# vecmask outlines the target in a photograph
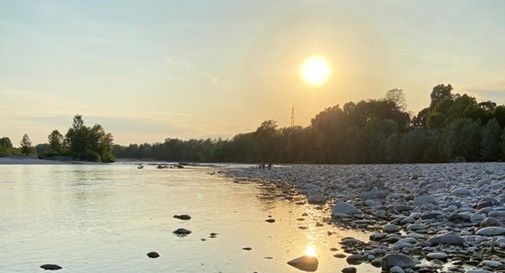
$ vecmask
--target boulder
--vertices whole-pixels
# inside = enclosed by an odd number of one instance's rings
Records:
[[[414,200],[414,204],[421,206],[429,204],[433,205],[437,205],[438,203],[435,197],[431,195],[421,195],[423,196],[416,197]]]
[[[313,204],[324,204],[327,200],[327,199],[324,195],[320,194],[309,194],[307,197],[307,199],[308,203]]]
[[[426,256],[427,259],[430,260],[436,259],[442,261],[443,261],[447,260],[448,256],[446,253],[440,252],[431,252],[433,253],[428,253]]]
[[[318,266],[318,260],[316,257],[312,256],[301,256],[301,257],[291,260],[286,263],[300,270],[309,272],[313,272],[317,270]]]
[[[486,227],[479,229],[476,233],[477,235],[486,236],[494,236],[505,235],[505,228],[501,227]]]
[[[360,198],[365,201],[367,200],[374,199],[385,199],[387,195],[387,193],[385,190],[373,189],[372,190],[364,192],[360,195]]]
[[[335,205],[332,210],[332,215],[336,217],[337,217],[343,214],[343,215],[347,215],[351,216],[355,214],[360,214],[361,212],[361,210],[360,210],[351,204],[350,204],[346,202],[340,202]]]
[[[451,191],[452,196],[453,195],[460,196],[466,196],[471,195],[471,191],[469,189],[465,188],[457,188]]]
[[[501,221],[493,217],[488,217],[481,221],[480,226],[481,227],[485,227],[500,226],[502,225]]]
[[[342,269],[341,272],[344,273],[356,273],[357,271],[358,270],[354,267],[346,267]]]
[[[392,233],[397,232],[401,229],[399,227],[393,224],[387,224],[383,226],[383,231],[387,233]]]
[[[352,254],[346,258],[346,262],[349,264],[355,265],[359,264],[363,262],[364,258],[361,254]]]
[[[389,272],[392,273],[405,273],[405,272],[401,267],[397,266],[392,266],[394,267],[390,268]]]
[[[453,233],[447,233],[445,234],[435,235],[428,239],[428,243],[433,246],[434,245],[442,244],[455,245],[463,245],[465,241],[464,240],[460,235]]]
[[[396,254],[389,254],[385,255],[382,259],[382,269],[384,269],[388,270],[394,266],[398,266],[402,268],[411,268],[415,267],[416,263],[416,261],[412,258],[406,255],[402,254],[398,254],[394,253]]]
[[[488,216],[493,217],[501,218],[505,218],[505,211],[490,211],[488,214]]]

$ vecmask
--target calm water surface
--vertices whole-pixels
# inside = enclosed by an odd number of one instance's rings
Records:
[[[228,178],[208,175],[212,168],[174,169],[157,170],[152,165],[138,171],[135,165],[117,164],[109,165],[0,165],[0,272],[21,272],[25,273],[42,272],[39,266],[45,263],[55,263],[64,267],[59,272],[87,273],[96,272],[271,272],[302,272],[285,263],[304,254],[306,248],[313,246],[319,259],[318,272],[339,272],[346,264],[344,259],[334,258],[330,247],[340,248],[338,241],[345,236],[353,236],[365,240],[368,236],[361,232],[339,230],[330,226],[316,227],[316,221],[321,221],[322,212],[309,205],[297,205],[292,201],[275,198],[276,192],[263,186],[251,183],[239,184]],[[181,226],[194,232],[185,238],[175,237],[171,232]],[[183,221],[172,218],[173,214],[190,214],[193,218],[189,221]],[[358,272],[379,272],[368,265],[359,265]],[[157,259],[148,259],[145,254],[153,250],[159,252],[161,257]],[[305,212],[309,214],[304,221],[295,220]],[[277,220],[272,224],[264,221],[270,215]],[[216,238],[208,238],[211,232],[219,233]],[[327,231],[336,231],[336,235],[328,236]],[[251,247],[252,251],[243,251],[243,247]],[[309,229],[301,230],[298,226],[305,226]]]

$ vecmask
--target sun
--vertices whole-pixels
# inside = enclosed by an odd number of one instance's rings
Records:
[[[328,61],[324,57],[315,55],[305,59],[300,68],[299,72],[302,79],[307,85],[312,86],[320,86],[326,83],[331,75],[331,67]]]

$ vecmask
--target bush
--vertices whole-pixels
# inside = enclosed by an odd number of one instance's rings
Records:
[[[96,162],[100,162],[100,155],[96,152],[90,150],[86,150],[86,152],[84,154],[84,160]]]

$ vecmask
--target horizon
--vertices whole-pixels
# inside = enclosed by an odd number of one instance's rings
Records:
[[[85,2],[42,1],[0,3],[0,28],[4,34],[0,41],[0,96],[2,103],[0,110],[1,136],[8,136],[16,145],[24,133],[28,133],[34,144],[47,142],[47,136],[53,128],[65,132],[75,114],[82,114],[88,126],[97,122],[114,135],[114,142],[120,144],[161,142],[166,138],[229,138],[238,133],[254,131],[263,120],[275,120],[283,127],[289,125],[292,104],[295,108],[296,124],[305,127],[316,114],[327,107],[348,102],[382,97],[389,89],[400,88],[405,92],[408,110],[415,113],[430,102],[429,93],[436,84],[452,84],[456,93],[468,93],[480,100],[492,100],[500,104],[505,103],[505,82],[501,78],[505,70],[505,48],[504,21],[500,13],[505,3],[498,0],[481,3],[467,1],[380,2],[366,1],[333,3],[329,1],[260,1],[251,3],[230,1],[175,4],[171,2],[150,1],[147,5],[137,1],[107,2]],[[318,87],[305,85],[297,73],[306,58],[318,54],[326,57],[332,68],[332,74],[327,83]]]

